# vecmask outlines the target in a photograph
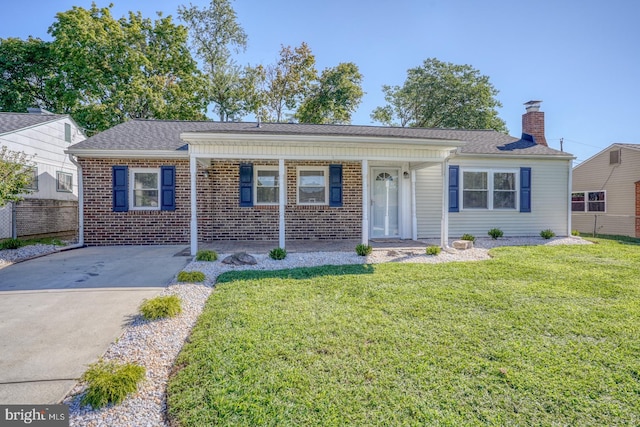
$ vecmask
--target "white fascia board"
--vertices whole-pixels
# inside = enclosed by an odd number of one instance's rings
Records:
[[[576,158],[575,156],[566,154],[562,155],[549,155],[535,154],[531,155],[523,154],[512,155],[506,154],[491,154],[469,153],[460,153],[455,155],[455,158],[491,158],[503,160],[508,159],[528,159],[551,160],[572,160]]]
[[[329,147],[334,147],[361,145],[392,145],[396,148],[422,146],[453,149],[464,146],[466,142],[458,140],[428,139],[421,139],[390,137],[370,136],[338,136],[330,135],[252,134],[215,133],[185,132],[180,135],[181,139],[191,144],[202,145],[236,145],[262,143],[272,143],[269,145],[298,146],[314,146],[319,143]]]
[[[337,161],[359,161],[363,160],[363,156],[351,155],[303,155],[255,154],[225,154],[215,155],[195,154],[191,153],[190,157],[201,158],[229,159],[252,160],[275,160],[279,159],[290,160],[304,160]],[[409,162],[417,160],[415,156],[400,156],[391,158],[388,156],[374,155],[365,157],[370,161],[380,161],[387,165],[390,162]],[[430,158],[435,163],[440,163],[445,159],[443,158]]]
[[[111,150],[86,149],[69,149],[64,151],[66,154],[70,154],[80,158],[86,157],[97,158],[165,158],[169,159],[180,158],[187,159],[189,158],[189,154],[187,150]]]

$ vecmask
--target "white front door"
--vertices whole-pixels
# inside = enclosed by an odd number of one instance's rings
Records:
[[[399,173],[399,169],[395,168],[372,168],[371,173],[372,182],[371,189],[371,238],[390,237],[399,237]]]

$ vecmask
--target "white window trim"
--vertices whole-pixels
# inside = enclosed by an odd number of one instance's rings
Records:
[[[161,206],[161,172],[160,168],[130,168],[129,175],[129,210],[160,210]],[[134,199],[135,173],[156,173],[158,177],[157,183],[158,199],[158,206],[154,207],[136,207]]]
[[[519,210],[520,187],[520,176],[519,169],[505,169],[465,168],[461,168],[460,177],[460,210],[475,211],[496,211],[515,212]],[[487,195],[488,199],[487,204],[487,208],[465,208],[464,203],[464,172],[478,172],[487,173]],[[515,177],[515,194],[516,194],[514,206],[513,208],[494,208],[493,204],[494,200],[494,173],[513,173]]]
[[[298,166],[296,173],[296,201],[297,205],[306,206],[318,206],[329,205],[329,166]],[[324,177],[325,199],[323,202],[316,202],[312,203],[304,202],[300,202],[299,198],[300,190],[300,171],[318,171],[320,170],[324,172]]]
[[[572,214],[578,214],[582,213],[589,214],[605,214],[607,211],[607,194],[606,190],[588,190],[582,191],[584,190],[573,191],[572,189],[571,194],[571,199],[574,193],[583,193],[584,197],[584,210],[580,211],[575,211],[571,210]],[[604,203],[604,211],[592,211],[588,209],[589,204],[588,193],[604,193],[604,201],[596,201],[599,202]],[[573,206],[573,200],[571,200],[571,206]]]
[[[253,193],[254,197],[254,205],[261,206],[275,206],[279,205],[279,196],[277,201],[272,203],[262,202],[258,202],[258,195],[257,191],[258,185],[258,171],[274,171],[279,172],[279,166],[266,166],[254,165]],[[281,177],[278,175],[278,192],[282,191],[281,185],[282,181]]]
[[[73,191],[73,174],[68,172],[60,171],[56,171],[56,191],[59,192],[68,193],[72,193]],[[61,184],[61,180],[60,178],[61,176],[68,177],[70,177],[70,189],[66,189],[62,188]]]

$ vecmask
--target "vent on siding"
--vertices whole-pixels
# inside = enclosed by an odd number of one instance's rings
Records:
[[[610,152],[610,165],[619,164],[621,163],[621,150],[615,150]]]

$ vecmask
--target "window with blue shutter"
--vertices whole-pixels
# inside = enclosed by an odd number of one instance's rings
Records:
[[[171,211],[176,209],[175,198],[175,166],[161,166],[161,210],[166,210]]]
[[[128,166],[112,166],[112,187],[113,191],[112,200],[112,208],[114,212],[124,212],[128,211]]]
[[[239,207],[249,207],[253,206],[253,164],[249,163],[240,164],[239,177],[240,184],[239,189]]]
[[[449,173],[449,186],[448,190],[449,192],[448,196],[449,202],[449,212],[459,212],[459,166],[455,165],[450,165],[448,173]]]
[[[520,212],[531,212],[531,167],[520,167]]]
[[[342,165],[330,165],[329,170],[329,192],[330,190],[329,205],[331,207],[340,207],[343,205],[342,194]]]

